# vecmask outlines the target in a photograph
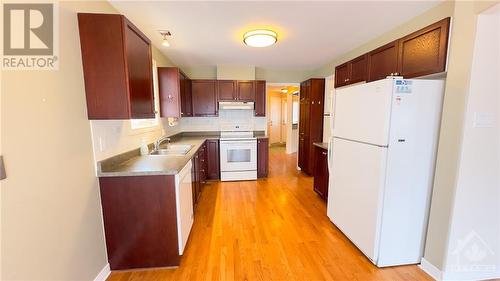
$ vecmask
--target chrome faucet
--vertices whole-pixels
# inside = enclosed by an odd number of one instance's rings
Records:
[[[159,149],[160,144],[161,144],[166,141],[167,143],[167,148],[170,144],[170,138],[166,136],[161,136],[160,138],[155,141],[154,146],[153,152],[158,151]]]

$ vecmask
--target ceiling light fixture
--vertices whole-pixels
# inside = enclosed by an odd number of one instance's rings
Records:
[[[170,44],[167,39],[168,36],[172,36],[171,35],[170,31],[166,30],[161,30],[159,31],[163,38],[162,43],[163,46],[168,47],[170,46]]]
[[[277,41],[277,33],[271,30],[259,29],[258,30],[254,30],[247,32],[243,35],[243,42],[247,45],[253,47],[265,47],[270,46],[276,43]]]
[[[288,93],[288,89],[284,88],[282,88],[281,91],[281,93],[285,94]]]

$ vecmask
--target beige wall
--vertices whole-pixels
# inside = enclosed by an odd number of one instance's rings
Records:
[[[2,71],[1,96],[1,149],[7,164],[8,179],[2,181],[1,198],[2,280],[93,280],[107,263],[98,185],[95,175],[90,124],[87,117],[81,57],[76,12],[117,13],[107,2],[69,2],[59,2],[60,32],[60,66],[58,71]],[[153,55],[159,65],[171,65],[169,61],[154,48]]]

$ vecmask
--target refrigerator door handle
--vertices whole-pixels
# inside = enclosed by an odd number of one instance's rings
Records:
[[[333,136],[331,136],[328,145],[328,153],[327,157],[328,169],[329,173],[331,173],[332,165],[332,155],[333,151],[332,150],[333,140]]]

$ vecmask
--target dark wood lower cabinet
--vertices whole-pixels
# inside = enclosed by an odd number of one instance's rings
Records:
[[[269,142],[268,138],[261,138],[257,140],[257,177],[260,178],[264,178],[268,176],[269,164]]]
[[[174,266],[179,265],[180,260],[178,244],[175,184],[175,176],[134,176],[132,177],[103,177],[99,178],[104,224],[106,232],[106,244],[110,266],[112,270],[139,268]]]
[[[329,180],[328,161],[328,152],[326,149],[315,146],[314,148],[315,152],[316,165],[314,171],[314,178],[313,189],[320,197],[326,201],[328,197],[328,184]]]
[[[219,140],[217,139],[208,139],[206,142],[206,150],[207,154],[206,159],[207,166],[206,164],[207,170],[207,179],[214,180],[220,179],[220,165],[219,144]]]

